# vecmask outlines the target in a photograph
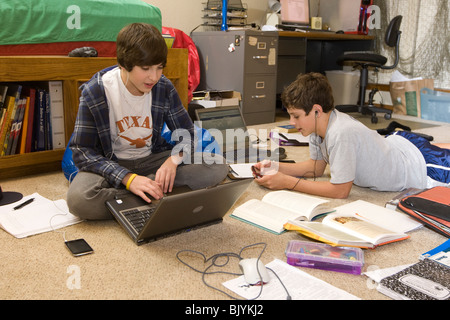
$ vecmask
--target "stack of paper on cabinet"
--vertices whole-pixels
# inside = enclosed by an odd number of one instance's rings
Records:
[[[284,226],[287,230],[294,230],[311,238],[336,246],[346,246],[366,248],[373,248],[380,245],[409,238],[406,232],[413,230],[422,226],[421,224],[405,214],[382,207],[362,200],[358,200],[336,208],[336,212],[333,213],[324,218],[322,222],[312,222],[290,221]]]
[[[312,220],[319,216],[334,211],[326,204],[330,201],[296,192],[286,191],[281,191],[273,191],[265,195],[262,200],[253,199],[248,201],[235,209],[231,216],[243,221],[254,225],[276,234],[279,234],[285,231],[283,225],[290,220]]]
[[[31,195],[24,197],[21,201],[0,207],[0,227],[17,238],[22,238],[40,233],[54,230],[83,221],[70,213],[65,200],[63,199],[52,201],[36,193]],[[17,210],[13,209],[18,205],[30,199],[35,199],[31,203]]]

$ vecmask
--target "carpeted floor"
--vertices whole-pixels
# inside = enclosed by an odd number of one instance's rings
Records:
[[[95,251],[94,254],[76,258],[71,256],[65,247],[62,232],[49,232],[22,239],[17,239],[0,230],[0,299],[59,299],[63,300],[82,299],[106,299],[205,300],[228,299],[225,295],[205,285],[200,274],[186,267],[177,260],[176,255],[180,250],[189,249],[198,251],[208,257],[221,252],[239,252],[242,247],[261,242],[267,243],[267,248],[261,259],[266,264],[276,258],[286,261],[284,251],[290,239],[307,239],[291,231],[277,236],[227,216],[222,223],[137,247],[115,221],[96,221],[84,222],[63,229],[66,239],[85,238]],[[364,270],[389,267],[417,262],[420,254],[444,242],[446,238],[426,228],[410,232],[411,239],[364,251],[365,261]],[[60,171],[38,175],[0,181],[3,191],[17,191],[26,195],[36,192],[53,200],[64,198],[69,184]],[[388,299],[375,289],[372,283],[363,275],[353,275],[336,272],[302,268],[308,273],[363,299]],[[400,117],[395,119],[417,131],[435,136],[435,142],[450,142],[450,124],[438,125]],[[353,186],[349,199],[331,201],[331,205],[335,206],[362,199],[382,206],[397,193],[378,192]],[[261,198],[268,191],[253,182],[234,206],[253,198]],[[308,147],[286,147],[288,158],[300,161],[308,158]],[[216,274],[205,277],[210,285],[226,290],[220,283],[236,276]],[[192,255],[184,258],[201,270],[206,266],[199,257]],[[231,260],[225,269],[239,273],[238,260]],[[244,251],[244,257],[257,257],[261,248]],[[251,127],[257,130],[274,128],[275,124],[265,124]],[[288,123],[282,114],[277,123]],[[376,126],[387,127],[386,123],[380,121]],[[319,179],[329,179],[325,176]]]

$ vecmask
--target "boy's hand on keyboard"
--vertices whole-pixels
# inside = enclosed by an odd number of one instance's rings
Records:
[[[144,176],[137,175],[131,183],[129,187],[130,191],[139,196],[150,204],[151,200],[147,195],[147,194],[156,199],[160,199],[164,196],[161,184]]]
[[[176,173],[177,168],[181,160],[179,161],[173,160],[173,156],[167,159],[161,166],[157,171],[155,177],[155,181],[159,183],[164,193],[172,192],[173,187],[175,179]]]

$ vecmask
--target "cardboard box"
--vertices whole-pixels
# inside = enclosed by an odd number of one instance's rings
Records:
[[[194,97],[190,104],[197,104],[203,106],[204,108],[208,108],[224,106],[233,106],[240,105],[241,96],[240,92],[228,90],[221,91],[206,91],[198,92],[194,93]]]

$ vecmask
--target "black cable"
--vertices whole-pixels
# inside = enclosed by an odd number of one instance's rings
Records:
[[[204,284],[208,287],[220,292],[233,299],[238,300],[243,300],[233,296],[222,290],[207,283],[206,278],[205,280],[206,275],[219,274],[223,274],[236,275],[240,276],[244,273],[236,273],[225,271],[208,271],[213,267],[217,267],[219,268],[224,267],[230,262],[230,258],[236,258],[240,260],[244,259],[242,256],[243,251],[252,247],[262,245],[264,246],[257,258],[256,264],[258,264],[260,259],[266,248],[268,244],[262,243],[256,243],[251,245],[246,246],[241,249],[238,254],[232,252],[220,253],[213,255],[208,258],[202,253],[194,250],[187,249],[178,251],[176,255],[177,259],[183,264],[194,271],[202,274],[202,280]],[[204,270],[200,270],[188,264],[188,263],[181,259],[180,254],[185,253],[193,253],[202,257],[204,263],[211,262]],[[248,300],[254,300],[260,297],[262,293],[264,284],[258,267],[257,269],[258,275],[260,279],[260,290],[257,296]],[[274,270],[267,268],[269,270],[274,273],[277,278],[280,282],[287,294],[287,299],[290,301],[291,297],[286,287]],[[227,258],[223,263],[219,263],[216,261],[220,258]]]

